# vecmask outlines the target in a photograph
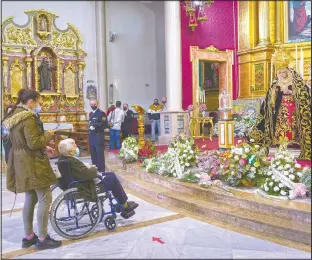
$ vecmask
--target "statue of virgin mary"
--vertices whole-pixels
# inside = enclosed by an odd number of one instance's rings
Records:
[[[255,142],[259,144],[264,144],[267,148],[281,144],[283,141],[287,141],[291,143],[298,143],[301,149],[301,153],[298,159],[303,159],[310,160],[311,158],[311,102],[311,93],[308,87],[300,76],[295,70],[288,68],[278,69],[277,76],[273,81],[260,108],[260,115],[256,124],[251,130],[248,137],[249,139],[254,139]]]

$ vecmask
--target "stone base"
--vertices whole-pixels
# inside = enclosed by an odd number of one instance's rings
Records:
[[[189,132],[189,128],[188,124],[189,120],[189,116],[188,112],[182,111],[166,111],[160,113],[160,123],[161,133],[158,140],[159,140],[159,144],[164,145],[168,145],[171,139],[175,137],[177,135],[182,132],[186,134]]]
[[[294,148],[287,148],[287,150],[295,155],[295,158],[298,158],[300,156],[301,150],[302,149]],[[272,147],[270,148],[269,149],[269,154],[274,155],[275,155],[276,152],[278,148]]]

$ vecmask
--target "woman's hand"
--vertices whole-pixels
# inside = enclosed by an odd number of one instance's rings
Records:
[[[56,130],[47,130],[48,133],[52,135],[54,135],[55,131]]]
[[[56,150],[49,146],[46,146],[46,151],[48,155],[48,156],[52,157],[54,155],[55,151]]]

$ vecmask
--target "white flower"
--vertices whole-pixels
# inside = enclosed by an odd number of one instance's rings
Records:
[[[240,158],[236,155],[234,158],[234,160],[238,161],[239,159]]]
[[[295,164],[295,168],[301,168],[301,165],[297,163]]]
[[[267,186],[264,186],[264,190],[267,192],[269,189]]]
[[[250,142],[254,142],[254,139],[250,139]]]
[[[294,180],[295,178],[296,177],[292,174],[290,174],[289,177],[290,180]]]
[[[289,164],[287,164],[283,167],[286,169],[292,168],[291,167],[291,165]]]
[[[190,150],[190,153],[193,154],[195,152],[192,150]]]
[[[200,174],[196,174],[194,175],[198,178],[200,178]]]
[[[276,192],[280,190],[278,186],[275,186],[273,190]]]
[[[302,173],[301,172],[297,172],[297,176],[300,177],[302,176]]]
[[[256,168],[255,167],[251,167],[251,169],[249,169],[253,172],[256,172]]]
[[[295,172],[294,171],[294,169],[292,168],[288,171],[291,173]]]
[[[283,197],[284,196],[287,194],[284,190],[281,190],[280,193]]]
[[[273,166],[275,169],[276,165],[277,164],[272,164],[272,168]]]
[[[272,173],[273,172],[269,171],[267,173],[268,176],[272,175]]]
[[[189,167],[191,165],[188,163],[189,162],[185,163],[185,166]]]
[[[284,175],[287,175],[285,176],[289,175],[289,172],[288,171],[284,171]]]
[[[285,186],[281,183],[279,183],[279,187],[282,188]]]
[[[277,160],[276,165],[280,165],[280,162],[278,161]]]
[[[257,150],[260,146],[259,145],[255,145],[255,147]]]
[[[282,166],[278,166],[277,170],[281,171],[283,168]]]
[[[244,149],[245,153],[249,153],[250,149],[248,148],[246,148]]]
[[[273,182],[270,182],[269,185],[271,188],[273,186]]]

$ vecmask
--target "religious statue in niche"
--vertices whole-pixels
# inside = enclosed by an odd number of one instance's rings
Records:
[[[301,148],[301,153],[298,159],[311,159],[311,152],[310,148],[311,142],[311,110],[311,93],[308,87],[300,76],[294,69],[284,68],[277,71],[277,76],[273,81],[267,93],[265,100],[261,106],[257,125],[253,127],[249,135],[249,139],[253,139],[258,143],[264,143],[268,148],[272,145],[278,145],[286,141],[292,143],[298,143]]]
[[[87,87],[87,99],[92,100],[90,99],[95,99],[99,98],[97,96],[97,89],[95,85],[95,82],[92,80],[88,80],[87,83],[88,84]]]
[[[52,70],[53,70],[51,61],[48,57],[44,57],[39,67],[38,68],[39,78],[40,76],[39,83],[39,91],[51,91],[52,89]]]
[[[204,90],[213,91],[218,91],[219,89],[219,64],[217,63],[213,63],[203,62],[202,66],[203,74],[203,88]]]
[[[48,30],[48,25],[47,18],[43,15],[40,16],[40,21],[39,30],[42,32],[47,32]]]

